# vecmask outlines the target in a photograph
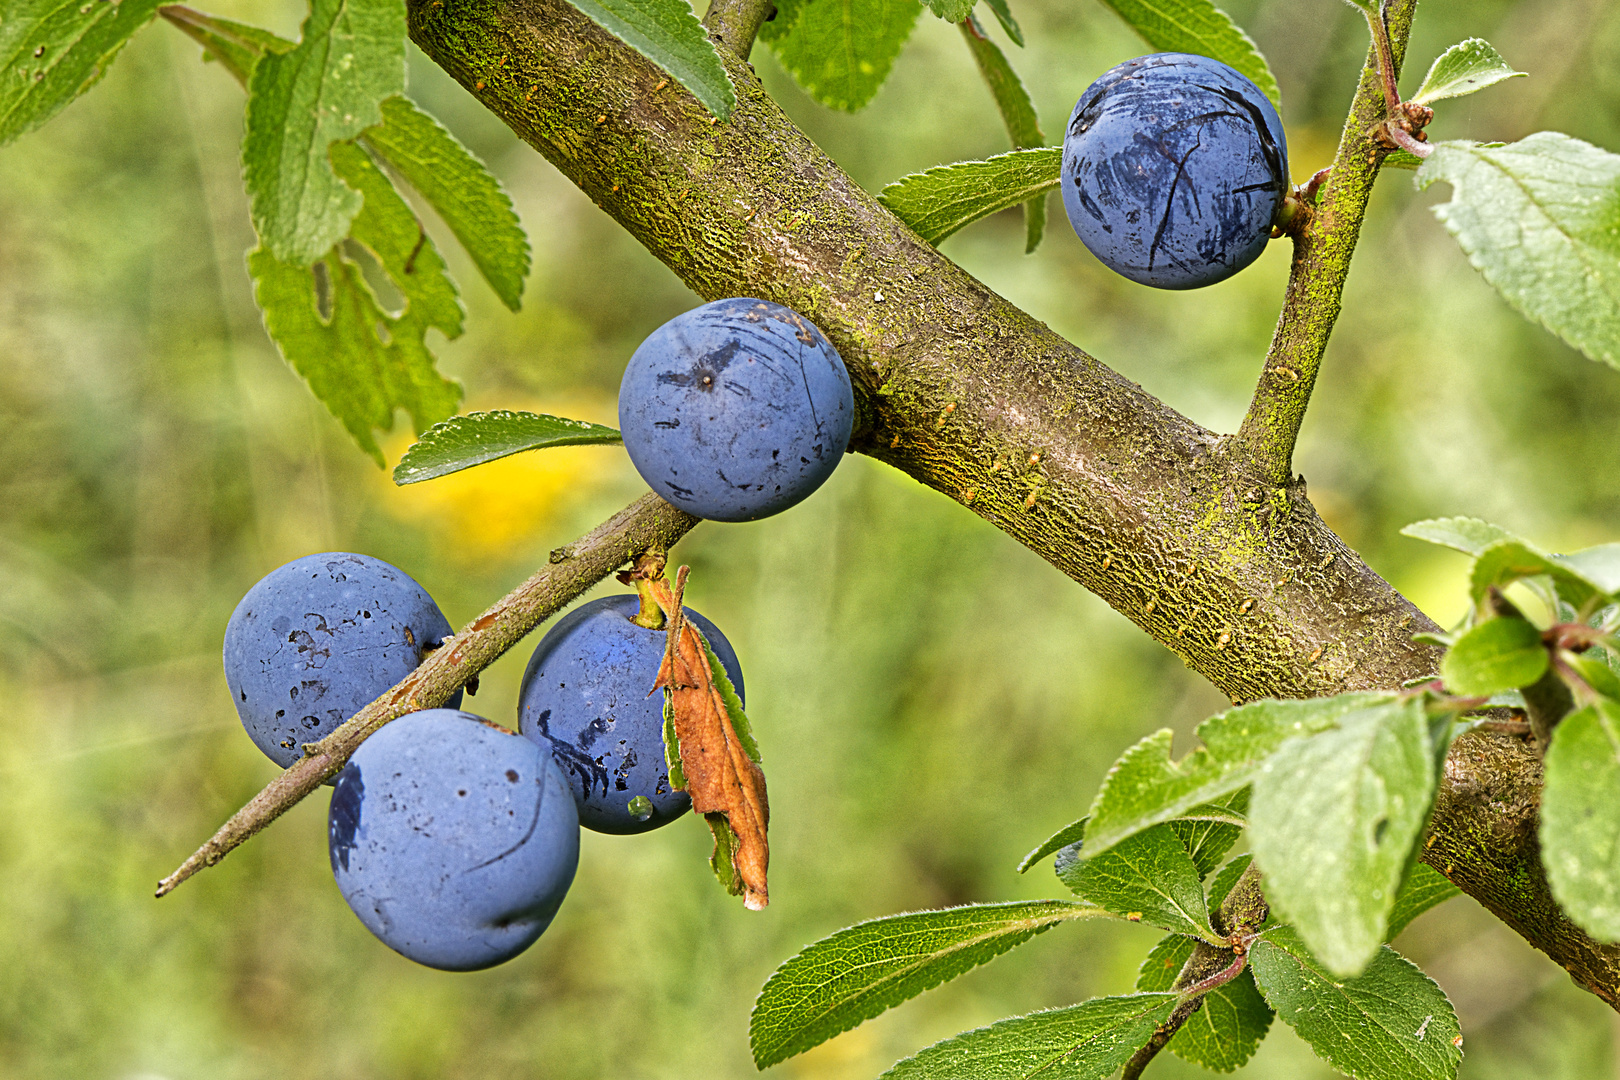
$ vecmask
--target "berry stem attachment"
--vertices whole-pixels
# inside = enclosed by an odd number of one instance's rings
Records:
[[[355,750],[375,731],[403,714],[439,706],[546,619],[631,558],[650,551],[662,552],[697,524],[698,520],[649,493],[564,549],[552,553],[551,561],[425,658],[409,676],[361,710],[320,741],[305,745],[305,756],[273,780],[156,888],[157,897],[163,897],[201,869],[215,864],[342,769]]]

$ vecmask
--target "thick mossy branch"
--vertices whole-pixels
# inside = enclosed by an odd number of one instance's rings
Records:
[[[280,775],[231,818],[172,874],[159,883],[156,894],[161,898],[198,871],[217,862],[339,772],[360,744],[383,725],[410,712],[439,706],[546,619],[610,573],[651,549],[665,550],[695,525],[697,520],[650,493],[575,542],[552,553],[551,562],[427,656],[412,674],[317,743],[306,745],[306,755]]]
[[[789,305],[812,318],[844,356],[855,384],[859,417],[853,448],[887,462],[974,510],[1117,608],[1237,701],[1389,687],[1436,672],[1438,651],[1410,640],[1431,623],[1323,525],[1299,484],[1261,482],[1221,449],[1223,440],[1167,407],[999,296],[926,244],[843,173],[772,102],[744,63],[725,58],[740,100],[728,123],[718,123],[684,90],[562,0],[407,0],[411,35],[423,50],[555,165],[704,299],[751,295]],[[1367,192],[1353,177],[1372,168],[1352,161],[1321,211],[1329,218],[1312,257],[1346,267]],[[1512,891],[1498,876],[1539,874],[1532,846],[1480,855],[1455,877],[1488,904]],[[1529,939],[1596,988],[1620,988],[1620,963],[1598,971],[1584,966],[1570,939],[1520,924]],[[1302,304],[1302,341],[1324,340],[1338,309],[1343,269],[1336,284]],[[1412,4],[1404,1],[1391,15],[1403,42]],[[1459,828],[1441,811],[1432,828],[1440,836]]]
[[[1273,488],[1286,486],[1292,478],[1292,456],[1327,344],[1340,310],[1342,294],[1368,202],[1384,152],[1374,135],[1387,115],[1386,91],[1375,45],[1369,52],[1326,184],[1321,187],[1312,219],[1293,239],[1294,248],[1286,297],[1251,405],[1228,451],[1236,469]],[[1392,4],[1387,14],[1395,75],[1403,61],[1416,0]]]

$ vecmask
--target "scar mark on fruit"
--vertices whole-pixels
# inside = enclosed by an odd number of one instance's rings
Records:
[[[600,783],[604,796],[608,790],[608,774],[606,769],[597,763],[587,754],[574,745],[551,736],[548,729],[552,711],[546,708],[536,717],[536,724],[540,734],[547,739],[551,746],[553,755],[560,765],[580,778],[587,796]]]
[[[537,827],[545,799],[543,772],[535,781],[538,791],[533,816],[525,833],[515,844],[499,854],[468,869],[465,873],[470,873],[499,861],[519,850],[531,839]],[[508,776],[512,775],[509,769]]]

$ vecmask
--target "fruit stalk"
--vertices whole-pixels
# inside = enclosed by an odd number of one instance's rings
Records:
[[[698,520],[649,493],[570,545],[551,552],[550,562],[425,658],[412,673],[317,743],[306,744],[304,757],[282,773],[219,828],[215,835],[158,885],[155,895],[162,898],[201,869],[215,864],[338,772],[366,738],[387,723],[406,713],[439,706],[546,619],[610,573],[652,548],[666,549],[697,524]]]

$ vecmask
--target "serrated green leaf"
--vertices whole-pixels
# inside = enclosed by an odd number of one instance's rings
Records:
[[[1460,890],[1433,868],[1422,862],[1414,864],[1401,888],[1390,914],[1386,940],[1393,940],[1412,921],[1432,907],[1461,894]]]
[[[1021,875],[1048,856],[1065,847],[1079,843],[1083,838],[1088,818],[1081,818],[1057,831],[1025,856],[1016,869]]]
[[[560,446],[621,443],[619,431],[602,425],[544,414],[498,410],[455,416],[433,425],[404,453],[392,476],[396,485],[404,485],[432,479],[524,451]]]
[[[1210,0],[1102,0],[1151,46],[1160,51],[1190,53],[1209,57],[1229,65],[1254,82],[1277,108],[1281,108],[1279,86],[1253,40]]]
[[[1477,557],[1492,545],[1503,540],[1519,538],[1506,530],[1478,519],[1466,517],[1421,520],[1400,529],[1400,534],[1450,548]]]
[[[927,6],[932,13],[946,22],[959,23],[968,18],[977,0],[926,0]]]
[[[1326,968],[1341,978],[1360,973],[1378,952],[1413,847],[1427,822],[1436,786],[1437,759],[1422,699],[1386,701],[1340,717],[1335,729],[1283,744],[1263,765],[1254,783],[1250,822],[1250,846],[1265,875],[1265,892],[1275,911],[1294,926]]]
[[[1006,0],[984,0],[1003,29],[1014,44],[1022,48],[1025,44],[1021,29],[1013,15]]]
[[[1249,791],[1245,787],[1223,799],[1192,810],[1169,824],[1188,852],[1201,880],[1217,867],[1247,824],[1246,817],[1249,801]]]
[[[1558,562],[1574,571],[1604,594],[1613,595],[1620,592],[1620,544],[1611,543],[1592,547],[1569,553],[1553,556]]]
[[[746,890],[736,863],[736,854],[740,846],[740,841],[726,814],[722,812],[710,812],[703,815],[713,838],[713,845],[710,861],[711,870],[722,887],[732,896],[743,896]]]
[[[1269,1029],[1274,1012],[1257,990],[1251,973],[1246,970],[1235,979],[1204,995],[1202,1007],[1186,1021],[1166,1047],[1186,1060],[1220,1072],[1231,1072],[1252,1057]],[[1173,933],[1157,943],[1140,966],[1136,987],[1140,991],[1159,992],[1170,991],[1194,949],[1194,939]]]
[[[249,194],[252,218],[263,247],[278,261],[298,267],[312,266],[347,236],[363,201],[360,193],[340,181],[329,155],[330,146],[353,138],[381,121],[380,102],[404,91],[404,8],[397,0],[313,0],[298,46],[285,53],[266,53],[252,69],[242,152],[244,182]]]
[[[1208,905],[1211,911],[1217,911],[1252,861],[1252,855],[1247,853],[1238,856],[1221,868],[1209,882],[1208,891]]]
[[[158,0],[8,0],[0,17],[0,147],[43,123],[98,81],[132,34],[154,16]]]
[[[1195,939],[1185,935],[1172,933],[1165,936],[1152,948],[1140,966],[1135,988],[1144,992],[1167,992],[1171,990],[1195,948]]]
[[[1605,659],[1590,653],[1584,656],[1569,656],[1564,659],[1595,692],[1620,702],[1620,674],[1615,671],[1613,659]]]
[[[757,1066],[764,1068],[804,1051],[908,999],[960,975],[1061,922],[1105,914],[1100,908],[1067,901],[1050,900],[976,905],[890,916],[852,926],[812,944],[782,964],[764,984],[750,1017],[750,1041]]]
[[[1167,824],[1134,835],[1098,855],[1086,858],[1083,847],[1067,847],[1058,853],[1055,868],[1058,878],[1078,896],[1117,915],[1179,933],[1218,940],[1211,928],[1201,879],[1186,849]]]
[[[850,113],[866,105],[882,86],[923,9],[918,0],[808,0],[796,6],[788,24],[779,30],[770,22],[761,36],[796,82],[821,104]]]
[[[1549,666],[1549,657],[1538,628],[1523,618],[1490,618],[1473,627],[1460,637],[1444,656],[1441,666],[1441,674],[1447,688],[1453,694],[1467,696],[1484,696],[1532,685],[1543,675]]]
[[[1205,744],[1178,761],[1170,760],[1171,732],[1164,729],[1140,741],[1115,763],[1093,803],[1086,839],[1089,852],[1097,853],[1144,829],[1181,816],[1194,808],[1225,797],[1249,784],[1261,762],[1286,741],[1331,729],[1343,715],[1395,699],[1393,694],[1369,693],[1299,701],[1263,700],[1216,715],[1199,726],[1197,733]]]
[[[1477,38],[1471,38],[1451,47],[1434,61],[1413,100],[1420,104],[1467,95],[1509,78],[1524,77],[1527,73],[1513,70],[1489,43]]]
[[[1388,168],[1396,168],[1411,171],[1417,171],[1422,165],[1423,159],[1408,151],[1399,149],[1390,152],[1383,158],[1382,166]]]
[[[431,327],[454,339],[462,330],[462,312],[458,296],[441,259],[412,212],[362,149],[351,143],[337,143],[330,158],[346,182],[364,196],[364,206],[353,222],[352,239],[370,251],[406,303],[396,316],[385,311],[364,279],[361,266],[337,249],[323,257],[328,314],[322,315],[314,269],[279,261],[263,245],[249,256],[249,269],[268,332],[286,358],[361,447],[382,466],[383,460],[372,431],[391,429],[396,407],[407,410],[418,433],[456,411],[461,392],[459,385],[440,376],[424,338]]]
[[[523,284],[530,267],[530,245],[508,195],[482,162],[463,147],[445,128],[403,96],[389,98],[381,104],[383,123],[364,132],[365,142],[430,204],[448,226],[502,302],[513,312],[521,307]]]
[[[1179,999],[1176,994],[1138,994],[1095,999],[1070,1007],[1047,1010],[1009,1019],[947,1039],[897,1063],[881,1080],[1025,1080],[1037,1076],[1042,1080],[1104,1080],[1122,1066],[1167,1018]]]
[[[1602,941],[1620,941],[1620,797],[1620,704],[1602,700],[1569,714],[1558,724],[1546,754],[1540,830],[1543,862],[1556,900],[1574,922]]]
[[[884,187],[878,199],[929,243],[935,245],[970,223],[1044,194],[1058,185],[1062,147],[1042,147],[1015,151],[985,160],[938,166],[923,173],[906,176]]]
[[[694,95],[711,113],[725,121],[736,105],[735,91],[721,60],[687,0],[569,0],[580,11],[660,67]]]
[[[266,52],[285,53],[295,48],[297,43],[252,25],[206,14],[178,4],[168,4],[159,8],[157,12],[178,29],[199,43],[205,50],[205,58],[217,61],[246,89],[251,73],[259,58]]]
[[[1565,135],[1543,131],[1506,146],[1486,147],[1461,141],[1437,143],[1415,178],[1420,190],[1439,180],[1453,185],[1453,200],[1435,207],[1435,213],[1461,245],[1476,269],[1523,315],[1541,324],[1590,357],[1620,368],[1620,157]]]
[[[1311,956],[1291,927],[1279,927],[1266,932],[1250,949],[1250,967],[1267,1002],[1328,1064],[1357,1080],[1451,1080],[1461,1059],[1460,1028],[1454,1011],[1440,988],[1415,966],[1384,945],[1361,976],[1342,982],[1334,980]]]
[[[1608,595],[1607,581],[1600,582],[1592,580],[1571,564],[1570,557],[1549,555],[1522,540],[1504,540],[1492,545],[1478,556],[1471,574],[1471,593],[1476,606],[1482,603],[1491,587],[1503,588],[1519,580],[1542,576],[1550,577],[1559,598],[1579,609]],[[1601,558],[1593,560],[1601,568]]]
[[[1002,51],[983,31],[972,16],[961,22],[961,30],[985,83],[991,91],[1014,149],[1040,148],[1045,141],[1030,97]],[[1041,241],[1045,227],[1047,200],[1045,191],[1024,203],[1026,231],[1026,254],[1033,252]]]

